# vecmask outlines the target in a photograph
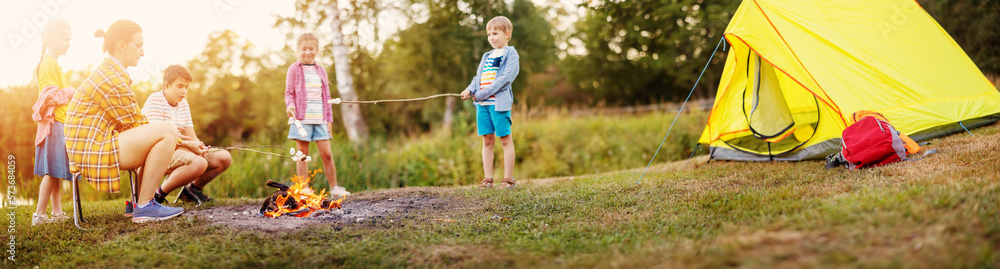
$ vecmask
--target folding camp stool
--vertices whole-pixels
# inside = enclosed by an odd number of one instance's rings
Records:
[[[71,171],[73,171],[72,178],[72,190],[74,214],[74,223],[78,229],[85,230],[89,230],[82,227],[81,223],[87,221],[83,219],[81,201],[79,192],[80,188],[79,183],[83,178],[81,172],[71,162]],[[127,170],[126,171],[129,176],[131,196],[130,197],[133,205],[137,205],[137,188],[136,184],[137,174],[135,169]]]
[[[189,192],[191,191],[187,188],[193,183],[190,184],[182,187],[177,195],[174,199],[172,203],[175,204],[178,202],[180,196],[185,192]],[[202,205],[203,201],[198,197],[192,193],[189,193],[190,196],[194,197],[194,198],[196,202],[196,207],[200,207]],[[164,182],[166,179],[165,177]]]

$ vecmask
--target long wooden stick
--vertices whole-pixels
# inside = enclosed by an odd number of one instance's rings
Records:
[[[438,94],[425,97],[404,99],[387,99],[383,100],[363,101],[352,101],[342,100],[339,98],[332,99],[328,101],[328,104],[340,104],[344,103],[367,104],[373,104],[393,102],[406,102],[428,100],[433,98],[448,97],[461,97],[461,94],[451,93],[445,94]]]

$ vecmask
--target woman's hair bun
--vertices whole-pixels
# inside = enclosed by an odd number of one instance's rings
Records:
[[[99,29],[95,31],[94,34],[95,37],[102,38],[104,36],[105,32],[104,30],[100,29]]]

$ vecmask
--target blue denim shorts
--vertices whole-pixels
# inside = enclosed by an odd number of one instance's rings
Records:
[[[304,141],[308,142],[324,140],[328,140],[332,138],[331,134],[330,134],[326,124],[302,124],[302,125],[306,132],[306,136],[300,136],[297,127],[293,124],[289,124],[290,126],[289,128],[288,139]]]
[[[495,110],[495,105],[475,105],[477,114],[477,127],[478,135],[483,136],[489,134],[494,134],[498,137],[504,137],[511,134],[511,127],[512,123],[510,111],[499,112]]]

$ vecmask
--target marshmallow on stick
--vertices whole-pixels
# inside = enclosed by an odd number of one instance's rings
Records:
[[[300,121],[296,119],[293,117],[289,117],[289,120],[294,122],[294,126],[295,125],[300,136],[303,137],[307,136],[308,134],[305,130]]]
[[[300,162],[310,162],[311,160],[311,156],[305,155],[303,152],[295,150],[294,148],[290,148],[290,157],[293,161]]]

